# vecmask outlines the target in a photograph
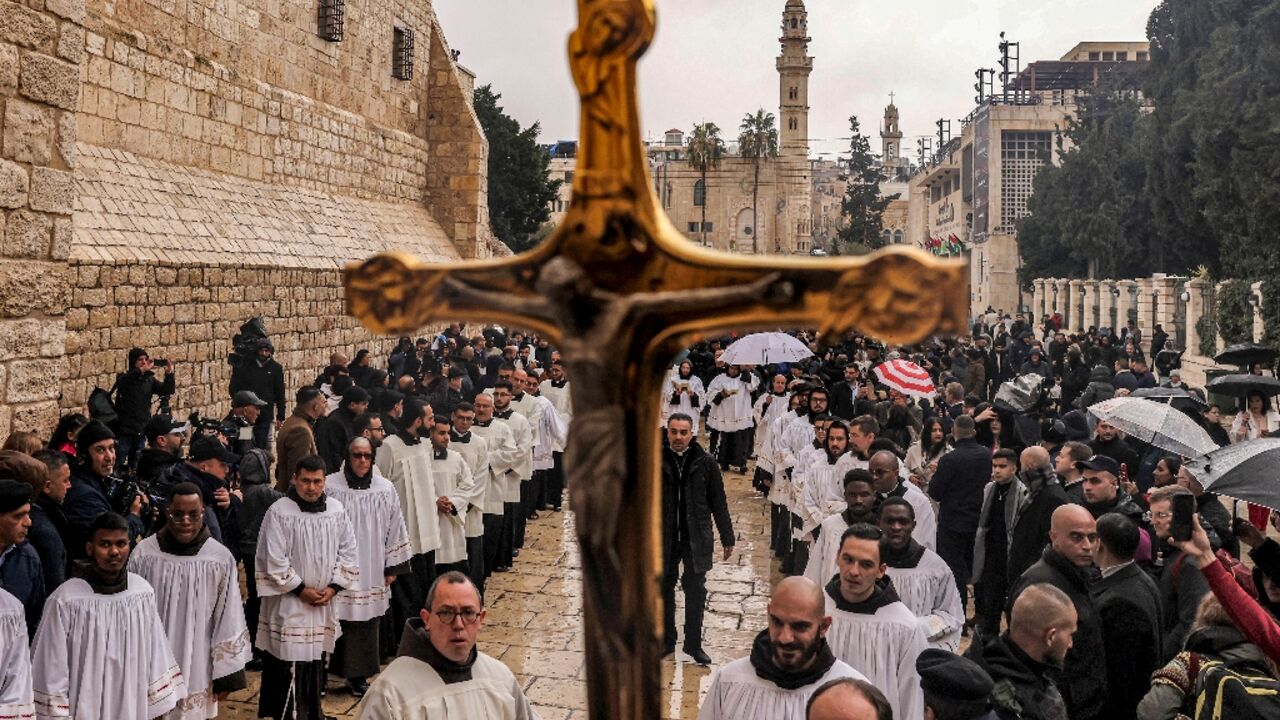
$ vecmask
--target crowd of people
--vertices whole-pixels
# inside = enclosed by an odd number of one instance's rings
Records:
[[[488,577],[510,571],[525,544],[528,523],[562,511],[565,496],[562,456],[572,416],[569,379],[547,342],[491,328],[471,338],[456,324],[433,338],[403,338],[379,369],[368,350],[350,359],[334,353],[322,375],[295,390],[289,416],[284,373],[269,339],[258,337],[233,370],[229,391],[231,411],[224,418],[173,418],[168,409],[175,388],[174,365],[135,347],[114,386],[89,402],[90,415],[65,415],[49,435],[26,429],[9,436],[0,462],[0,717],[66,717],[129,720],[214,718],[227,694],[246,687],[245,670],[260,670],[259,717],[320,719],[329,676],[340,678],[367,718],[426,718],[443,710],[475,718],[533,718],[529,703],[511,670],[476,649]]]
[[[1134,328],[1065,334],[1051,317],[1037,328],[1026,317],[992,313],[979,319],[971,336],[907,347],[886,347],[852,334],[834,347],[820,347],[808,333],[796,333],[815,353],[805,361],[765,366],[727,366],[721,357],[732,338],[697,345],[672,368],[661,398],[668,441],[664,459],[667,606],[672,607],[677,570],[685,593],[684,651],[699,662],[706,572],[711,568],[713,522],[727,559],[735,543],[724,491],[724,473],[743,473],[771,509],[771,549],[786,577],[770,600],[768,620],[749,656],[716,671],[701,717],[814,717],[808,700],[828,685],[866,681],[883,695],[883,705],[897,718],[1093,719],[1194,717],[1206,701],[1224,717],[1279,717],[1275,618],[1280,615],[1280,545],[1265,536],[1269,524],[1280,529],[1280,514],[1232,508],[1204,488],[1182,458],[1126,435],[1085,411],[1097,402],[1152,387],[1180,388],[1199,401],[1179,406],[1221,445],[1280,432],[1280,420],[1260,393],[1242,400],[1228,431],[1218,408],[1167,365],[1162,331],[1146,343]],[[937,395],[906,392],[874,368],[896,360],[911,361],[928,372]],[[1014,407],[999,397],[1003,385],[1034,374],[1041,394],[1026,406]],[[1175,540],[1170,527],[1180,495],[1195,503],[1197,529],[1190,540]],[[665,629],[668,651],[674,651],[676,629],[669,609]],[[1241,564],[1242,544],[1254,570]]]
[[[700,711],[703,718],[1091,719],[1192,717],[1206,700],[1246,717],[1271,717],[1280,648],[1280,545],[1205,490],[1182,459],[1138,442],[1083,412],[1093,402],[1159,384],[1182,386],[1176,371],[1156,376],[1149,367],[1165,341],[1100,330],[1074,334],[993,313],[968,337],[894,349],[852,334],[830,348],[796,332],[816,353],[804,361],[766,366],[730,366],[720,357],[729,339],[696,345],[672,367],[662,394],[663,639],[668,656],[679,646],[696,664],[712,664],[702,645],[707,573],[737,545],[724,479],[750,486],[770,509],[770,550],[783,577],[769,597],[766,624],[746,656],[717,669]],[[563,455],[572,418],[569,377],[547,340],[491,327],[469,337],[457,324],[433,338],[404,338],[383,362],[363,349],[352,360],[336,353],[320,376],[286,395],[285,372],[269,339],[259,337],[234,370],[225,418],[172,417],[175,365],[135,348],[112,390],[89,400],[90,416],[69,413],[50,431],[14,431],[0,457],[0,717],[216,718],[220,699],[246,685],[246,669],[262,671],[259,717],[317,719],[332,675],[371,718],[535,716],[512,671],[477,650],[487,580],[517,563],[529,523],[566,507]],[[1280,431],[1280,419],[1260,396],[1246,401],[1227,431],[1215,406],[1190,413],[1224,444]],[[928,398],[898,391],[873,370],[892,360],[910,360],[927,370],[939,392]],[[1014,410],[996,400],[1003,384],[1029,374],[1040,375],[1043,395],[1033,406]],[[1172,508],[1192,497],[1198,517],[1190,540],[1173,539]],[[684,595],[683,628],[677,628],[677,585]],[[1252,574],[1238,561],[1243,548],[1252,557]]]

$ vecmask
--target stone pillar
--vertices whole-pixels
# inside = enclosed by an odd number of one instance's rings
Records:
[[[1176,341],[1177,331],[1177,310],[1180,299],[1182,278],[1174,276],[1157,279],[1153,281],[1153,291],[1158,297],[1155,314],[1152,323],[1161,325],[1169,337],[1168,347],[1172,347]]]
[[[1045,279],[1035,279],[1032,284],[1032,295],[1030,302],[1031,312],[1037,325],[1042,324],[1043,318],[1047,316],[1045,309]]]
[[[83,23],[85,8],[83,0],[61,0],[35,4],[43,10],[5,0],[0,4],[0,91],[0,277],[0,438],[17,429],[47,434],[58,420],[58,395],[66,366],[64,347],[66,310],[69,284],[67,259],[71,243],[75,188],[72,171],[75,165],[76,110],[79,96],[79,65],[84,43]]]
[[[1116,298],[1117,310],[1116,324],[1112,332],[1119,338],[1121,328],[1126,328],[1135,308],[1135,299],[1134,292],[1138,284],[1131,280],[1123,280],[1116,283],[1118,289],[1120,293]]]
[[[1100,280],[1098,287],[1099,327],[1109,327],[1113,326],[1112,315],[1112,311],[1115,307],[1115,299],[1113,292],[1115,289],[1115,282],[1111,280]]]
[[[1185,289],[1189,295],[1186,311],[1186,341],[1187,349],[1186,356],[1200,356],[1200,333],[1198,327],[1199,321],[1206,311],[1206,298],[1207,284],[1202,278],[1193,278],[1184,285]]]
[[[1091,326],[1095,327],[1100,326],[1099,303],[1099,281],[1095,280],[1084,280],[1083,285],[1085,291],[1084,304],[1085,309],[1082,319],[1081,325],[1082,329],[1086,329]]]
[[[1073,279],[1068,282],[1067,291],[1068,300],[1064,303],[1069,309],[1068,323],[1064,326],[1074,331],[1082,330],[1082,315],[1083,317],[1081,292],[1083,288],[1083,281],[1078,279]]]
[[[1264,283],[1260,281],[1254,283],[1251,287],[1251,293],[1253,297],[1257,299],[1259,304],[1254,307],[1253,340],[1256,342],[1261,342],[1265,336],[1265,325],[1261,310],[1261,303],[1264,296]]]
[[[1141,278],[1136,281],[1138,289],[1137,303],[1138,311],[1138,326],[1141,331],[1144,342],[1151,337],[1153,330],[1154,315],[1153,310],[1153,280],[1149,278]]]

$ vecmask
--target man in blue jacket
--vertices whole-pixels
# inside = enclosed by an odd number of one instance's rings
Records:
[[[963,608],[967,601],[967,582],[971,575],[975,538],[978,528],[983,498],[983,488],[990,479],[992,471],[992,451],[975,442],[976,428],[972,416],[962,415],[954,421],[952,432],[956,448],[939,459],[937,469],[928,486],[928,494],[939,503],[937,539],[937,551],[951,569],[959,590]]]
[[[46,596],[42,568],[38,555],[26,540],[31,523],[30,516],[31,485],[14,479],[0,479],[0,586],[24,604],[29,636],[33,635],[40,619]]]

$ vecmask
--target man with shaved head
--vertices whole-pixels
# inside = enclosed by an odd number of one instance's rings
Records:
[[[1054,586],[1047,584],[1036,584],[1025,587],[1013,604],[1008,630],[1005,634],[982,643],[973,643],[965,655],[986,669],[993,682],[992,703],[998,717],[1022,720],[1066,720],[1068,713],[1061,694],[1051,679],[1052,674],[1061,668],[1072,646],[1077,629],[1078,617],[1071,598]]]
[[[825,638],[832,621],[826,610],[823,592],[817,584],[801,575],[784,579],[775,587],[768,606],[768,627],[757,635],[750,655],[727,664],[715,673],[699,714],[699,720],[716,720],[720,718],[775,720],[803,720],[810,695],[824,683],[843,678],[865,680],[862,674],[834,656]]]
[[[805,716],[806,720],[893,720],[894,716],[891,707],[883,693],[872,684],[864,680],[838,679],[826,683],[811,696]]]
[[[1014,581],[1039,559],[1048,542],[1051,520],[1054,510],[1068,502],[1067,495],[1054,469],[1049,452],[1039,445],[1024,449],[1020,457],[1020,477],[1025,493],[1023,504],[1011,529],[1008,556],[1007,577]]]
[[[1051,516],[1050,545],[1044,551],[1040,560],[1025,572],[1010,594],[1011,606],[1016,603],[1021,592],[1029,586],[1043,583],[1055,587],[1069,598],[1078,616],[1078,629],[1074,637],[1074,646],[1066,655],[1060,686],[1071,720],[1087,720],[1101,716],[1107,695],[1107,679],[1105,653],[1101,624],[1090,594],[1089,578],[1098,537],[1096,522],[1088,510],[1079,505],[1067,504],[1056,509]]]

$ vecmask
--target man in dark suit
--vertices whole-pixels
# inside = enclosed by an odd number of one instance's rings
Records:
[[[972,416],[963,415],[954,421],[952,435],[956,442],[955,449],[939,458],[937,470],[929,484],[928,493],[939,505],[937,540],[937,552],[947,563],[955,576],[963,607],[967,599],[967,581],[970,577],[973,560],[974,541],[978,528],[983,497],[983,488],[992,476],[992,455],[990,450],[978,444],[975,439],[976,429]]]
[[[865,383],[861,377],[860,368],[855,364],[850,362],[845,365],[843,372],[844,380],[832,386],[830,394],[830,414],[847,422],[851,422],[854,418],[873,413],[875,406],[874,400],[868,399],[863,390]]]
[[[1027,493],[1025,504],[1019,513],[1012,531],[1009,549],[1007,577],[1015,582],[1029,567],[1038,561],[1044,548],[1048,543],[1053,512],[1060,506],[1069,502],[1066,493],[1054,471],[1048,451],[1038,445],[1024,449],[1020,457],[1021,478]]]
[[[1161,664],[1162,623],[1159,590],[1152,578],[1132,561],[1140,538],[1138,525],[1121,513],[1107,513],[1097,520],[1098,543],[1094,553],[1095,563],[1101,572],[1101,577],[1090,589],[1102,629],[1109,691],[1101,716],[1111,718],[1136,717],[1138,705],[1149,688],[1151,675]]]
[[[662,513],[664,576],[663,580],[665,655],[675,651],[675,584],[678,576],[685,593],[685,618],[683,650],[698,664],[709,665],[711,660],[702,648],[702,622],[707,598],[706,575],[713,565],[712,519],[719,531],[724,561],[730,559],[735,541],[722,478],[717,461],[692,439],[692,418],[682,412],[669,416],[667,423],[668,444],[662,453],[663,501]],[[678,574],[683,564],[683,575]]]

